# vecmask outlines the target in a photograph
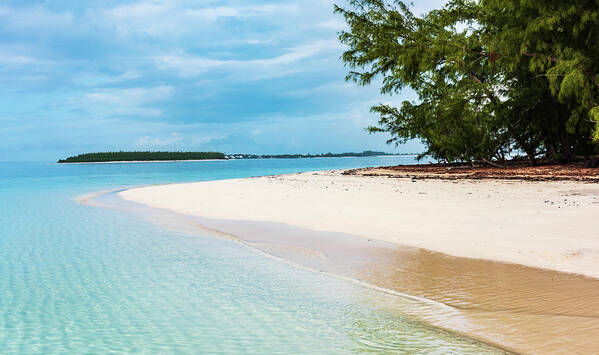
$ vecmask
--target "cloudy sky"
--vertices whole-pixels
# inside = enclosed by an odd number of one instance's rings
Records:
[[[379,95],[376,87],[358,87],[343,80],[347,70],[339,60],[343,47],[337,42],[337,32],[344,28],[343,20],[332,12],[335,1],[317,0],[238,1],[234,0],[89,0],[48,0],[44,1],[2,0],[0,7],[0,161],[39,160],[52,161],[65,156],[83,152],[117,150],[215,150],[230,153],[309,153],[375,150],[410,152],[420,150],[417,143],[397,148],[385,145],[386,135],[370,135],[363,130],[377,120],[368,110],[370,106],[382,102],[396,102],[414,97],[409,91],[393,97]],[[439,5],[442,0],[415,1],[416,13]]]

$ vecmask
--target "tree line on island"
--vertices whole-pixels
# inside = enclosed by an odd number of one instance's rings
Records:
[[[219,152],[177,152],[155,151],[121,151],[117,152],[102,152],[81,154],[63,159],[59,160],[58,163],[114,162],[139,161],[172,161],[195,160],[217,160],[240,159],[272,159],[277,158],[282,159],[305,158],[334,157],[365,157],[395,155],[409,155],[407,154],[398,154],[373,151],[365,151],[358,153],[349,152],[345,153],[305,154],[256,155],[254,154],[226,154]]]
[[[339,34],[340,41],[348,47],[341,59],[351,68],[346,78],[362,85],[379,82],[382,94],[393,94],[409,87],[417,93],[418,100],[403,102],[399,107],[383,104],[370,108],[379,116],[378,125],[368,128],[372,132],[386,132],[392,135],[389,143],[399,144],[415,139],[420,140],[426,149],[419,157],[428,156],[445,162],[504,162],[511,157],[523,155],[534,165],[541,159],[562,162],[584,157],[588,159],[599,152],[599,4],[593,0],[451,0],[444,6],[419,16],[415,15],[408,4],[397,0],[350,0],[347,7],[335,6],[335,11],[343,16],[349,28]]]
[[[225,154],[218,152],[189,152],[143,151],[121,151],[117,152],[100,152],[80,154],[78,155],[59,160],[58,163],[92,162],[133,161],[158,161],[181,160],[198,160],[225,159]]]

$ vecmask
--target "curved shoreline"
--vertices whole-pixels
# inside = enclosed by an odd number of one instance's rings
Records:
[[[306,229],[353,234],[367,238],[436,251],[455,256],[505,262],[599,278],[599,189],[587,183],[567,182],[515,182],[484,180],[441,181],[343,175],[343,171],[325,171],[296,174],[181,184],[133,189],[120,193],[121,197],[154,207],[169,209],[179,213],[210,218],[283,223]]]
[[[321,269],[289,258],[283,257],[264,248],[257,244],[225,230],[210,227],[208,219],[193,217],[168,210],[145,205],[123,199],[118,196],[120,192],[141,187],[132,187],[130,188],[118,188],[81,195],[74,198],[76,202],[87,206],[114,209],[125,211],[158,226],[180,232],[214,238],[223,238],[236,243],[264,257],[304,270],[321,274],[395,297],[399,297],[403,301],[400,308],[386,309],[389,313],[401,316],[409,316],[413,321],[451,333],[458,337],[462,337],[495,348],[499,351],[510,353],[516,350],[493,340],[451,325],[449,318],[456,317],[466,323],[471,322],[462,315],[460,310],[442,302],[378,285],[367,280],[351,277]],[[149,186],[164,186],[162,184]]]
[[[404,309],[400,311],[434,326],[450,330],[506,350],[531,352],[557,350],[546,344],[561,344],[560,350],[598,349],[589,339],[593,339],[592,334],[599,329],[599,304],[595,302],[582,304],[577,300],[578,296],[599,300],[599,280],[577,275],[537,269],[499,262],[458,258],[410,247],[405,248],[393,243],[373,241],[364,238],[338,233],[309,230],[279,223],[225,220],[201,217],[195,214],[168,211],[154,206],[147,209],[175,214],[193,223],[191,233],[206,234],[196,228],[202,225],[213,231],[222,231],[242,244],[274,258],[318,272],[345,279],[389,293],[432,302],[435,311],[431,312],[426,303],[417,311]],[[359,270],[394,270],[394,259],[414,260],[421,265],[422,270],[409,270],[405,273],[384,272],[380,275],[350,273],[346,269]],[[339,245],[353,238],[360,252],[349,256],[331,243],[325,246],[314,244],[315,237],[336,240]],[[453,280],[452,267],[468,274],[477,269],[483,272],[471,280]],[[431,282],[429,276],[412,278],[423,271],[436,273],[431,284],[443,285],[441,292],[423,286],[422,281]],[[314,255],[320,253],[334,260],[330,263],[315,262]],[[268,178],[250,178],[226,182],[259,181]],[[295,237],[282,242],[278,239],[281,235],[292,235],[296,233]],[[455,295],[469,293],[473,300],[466,300]],[[180,188],[195,184],[170,184],[166,186]],[[491,293],[477,293],[481,287],[491,289]],[[306,245],[306,238],[313,232],[312,244]],[[374,251],[375,256],[364,257],[365,250]],[[414,258],[411,253],[415,250],[425,253]],[[436,265],[442,264],[451,266],[440,271]],[[519,294],[530,294],[528,298],[518,299]],[[159,189],[165,186],[151,186],[143,189]],[[497,275],[497,279],[487,280],[487,275]],[[354,263],[355,258],[362,260],[362,264]],[[532,283],[532,287],[526,288],[521,285]],[[124,192],[139,190],[134,188]],[[299,175],[286,175],[292,178]],[[440,304],[444,310],[439,312]],[[492,293],[498,291],[499,296]]]

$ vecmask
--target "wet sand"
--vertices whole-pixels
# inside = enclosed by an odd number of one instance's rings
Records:
[[[340,233],[318,232],[276,223],[243,221],[233,221],[195,218],[202,225],[231,234],[257,249],[315,270],[343,276],[404,294],[434,301],[439,304],[420,305],[417,309],[400,309],[401,313],[405,313],[434,325],[461,333],[512,351],[530,353],[541,353],[595,351],[599,349],[599,340],[594,336],[599,330],[599,279],[512,264],[450,256],[417,248],[401,246]]]
[[[592,183],[564,182],[520,182],[485,180],[461,180],[457,181],[419,180],[380,177],[346,176],[338,172],[318,172],[255,178],[168,185],[133,189],[122,192],[120,197],[155,207],[169,209],[179,213],[209,218],[283,223],[311,230],[338,232],[436,251],[455,256],[486,259],[599,277],[599,186]]]
[[[170,211],[146,207],[145,217],[177,229],[185,228],[204,234],[209,231],[219,231],[232,238],[238,238],[248,245],[280,258],[320,271],[349,278],[415,297],[416,306],[395,307],[388,311],[406,314],[434,325],[458,332],[513,351],[529,353],[585,353],[598,351],[599,345],[599,279],[508,263],[451,256],[418,248],[399,245],[391,242],[365,238],[349,233],[317,231],[281,223],[245,220],[230,220],[177,214]],[[575,186],[566,184],[557,186],[558,191],[565,191],[572,196],[584,196],[583,200],[574,200],[573,204],[583,204],[593,185]],[[534,186],[535,191],[544,187]]]

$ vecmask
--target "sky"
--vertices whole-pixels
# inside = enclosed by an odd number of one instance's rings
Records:
[[[422,147],[416,141],[397,147],[385,143],[389,135],[366,133],[365,127],[376,124],[377,117],[369,112],[370,106],[381,103],[399,104],[403,100],[414,100],[414,93],[407,91],[391,96],[379,94],[377,84],[362,88],[343,79],[348,69],[339,59],[344,49],[336,37],[345,27],[343,19],[332,11],[335,2],[343,6],[343,1],[313,0],[244,1],[230,0],[88,0],[3,0],[0,6],[0,161],[50,161],[85,152],[127,150],[221,151],[227,153],[275,154],[280,153],[313,153],[379,150],[404,153],[421,151]],[[414,12],[419,13],[441,5],[443,0],[414,1]]]

